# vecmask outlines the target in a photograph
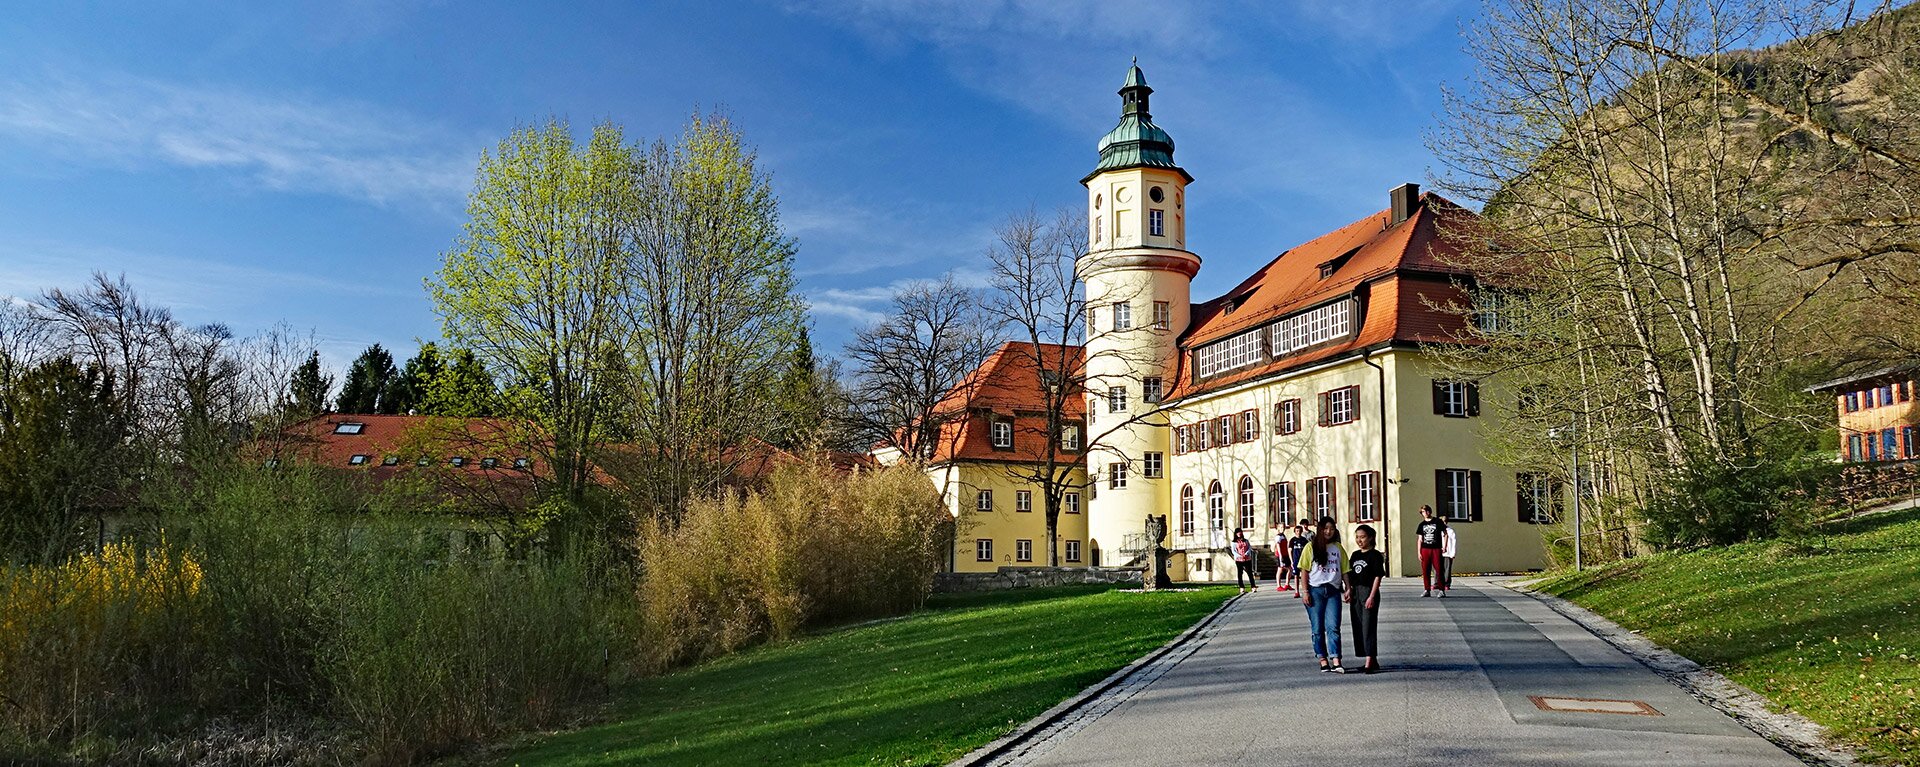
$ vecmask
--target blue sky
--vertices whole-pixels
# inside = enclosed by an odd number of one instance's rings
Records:
[[[92,270],[125,273],[137,288],[191,322],[223,321],[245,335],[282,321],[317,334],[327,359],[339,366],[372,341],[408,352],[440,327],[421,286],[457,233],[476,157],[514,126],[559,115],[583,131],[595,121],[616,120],[634,137],[673,135],[694,109],[725,109],[748,135],[775,181],[821,352],[833,352],[883,305],[892,284],[954,271],[977,280],[994,224],[1011,211],[1083,205],[1079,180],[1097,159],[1093,144],[1118,118],[1117,86],[1135,55],[1155,88],[1154,117],[1178,142],[1177,158],[1197,179],[1189,194],[1189,244],[1206,262],[1193,290],[1197,301],[1223,291],[1287,246],[1386,206],[1386,190],[1402,181],[1426,181],[1435,164],[1422,140],[1440,109],[1440,87],[1468,73],[1458,27],[1478,6],[1468,1],[1198,3],[1050,0],[824,0],[820,2],[447,3],[358,0],[343,3],[15,4],[0,22],[0,297],[80,284]]]

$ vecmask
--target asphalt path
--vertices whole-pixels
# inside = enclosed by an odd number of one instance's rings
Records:
[[[1231,605],[1219,621],[1142,680],[1119,686],[1003,763],[1063,767],[1133,765],[1288,765],[1583,766],[1791,767],[1802,762],[1675,686],[1544,604],[1483,579],[1461,578],[1448,598],[1421,598],[1418,582],[1398,579],[1386,585],[1380,619],[1382,672],[1374,675],[1320,673],[1312,653],[1304,609],[1290,594],[1275,593],[1271,584]]]

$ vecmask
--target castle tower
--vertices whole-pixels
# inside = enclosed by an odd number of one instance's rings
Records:
[[[1174,163],[1172,137],[1150,120],[1148,87],[1140,68],[1132,66],[1121,89],[1122,113],[1118,124],[1099,141],[1099,165],[1081,182],[1088,188],[1088,250],[1075,265],[1087,297],[1086,386],[1089,398],[1088,477],[1096,485],[1087,504],[1090,550],[1097,553],[1097,564],[1116,567],[1132,557],[1123,550],[1135,544],[1148,516],[1167,514],[1169,433],[1165,416],[1151,415],[1172,382],[1178,354],[1177,339],[1190,322],[1190,281],[1200,267],[1200,258],[1185,249],[1184,190],[1193,177]]]

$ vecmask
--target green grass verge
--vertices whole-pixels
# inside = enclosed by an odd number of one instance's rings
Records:
[[[1579,574],[1559,574],[1538,584],[1541,589],[1570,599],[1726,675],[1785,708],[1812,719],[1879,762],[1920,767],[1920,513],[1906,512],[1859,519],[1816,536],[1649,557]]]
[[[1128,594],[1099,587],[1031,590],[936,598],[925,610],[902,619],[849,627],[753,651],[636,684],[623,692],[602,723],[574,731],[536,738],[497,756],[498,763],[525,765],[940,765],[990,741],[1171,639],[1221,604],[1233,591],[1222,586],[1189,593]]]

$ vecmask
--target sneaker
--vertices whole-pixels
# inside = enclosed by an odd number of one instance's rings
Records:
[[[1431,590],[1423,591],[1422,597],[1425,598],[1433,596]]]
[[[1446,592],[1447,591],[1443,590],[1439,593],[1438,598],[1445,598],[1446,596]]]
[[[1347,673],[1343,666],[1338,665],[1334,665],[1329,669],[1332,673],[1343,674]]]

